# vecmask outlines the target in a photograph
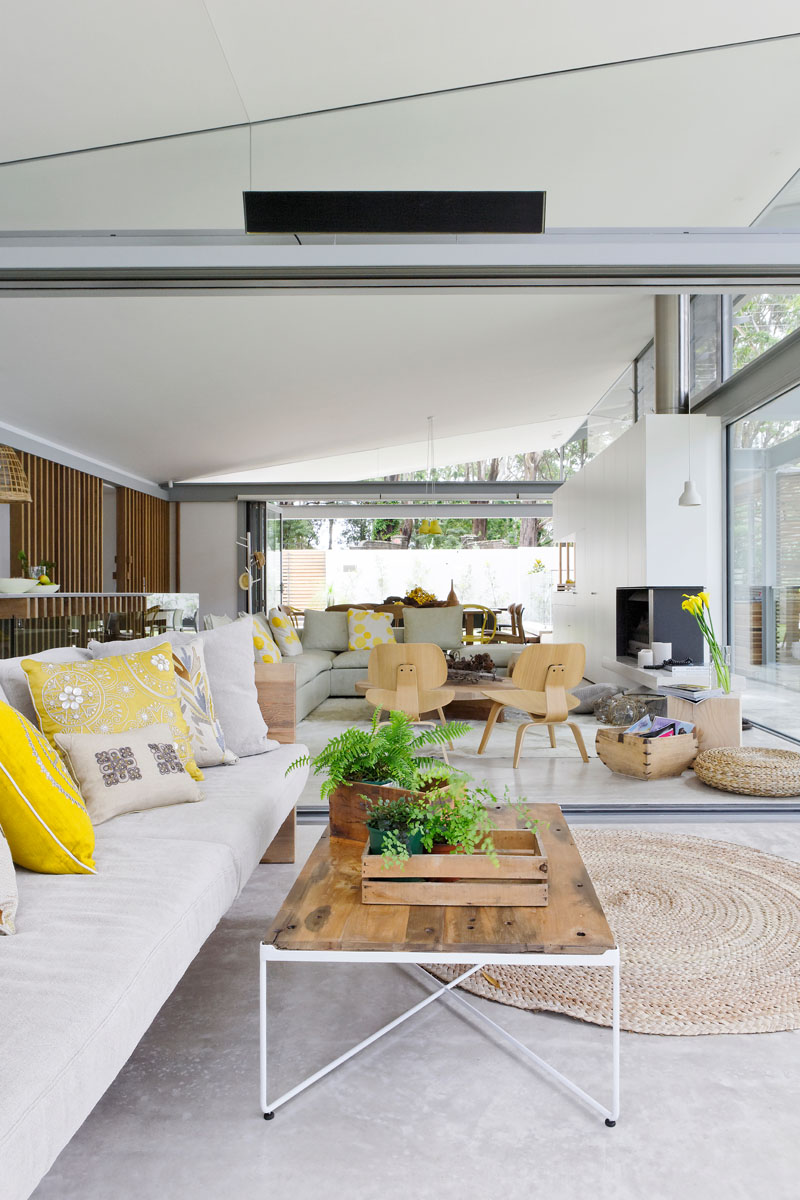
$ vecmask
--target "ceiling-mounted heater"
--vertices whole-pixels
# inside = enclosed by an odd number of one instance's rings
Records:
[[[541,234],[544,230],[546,192],[541,191],[244,191],[245,231],[249,234],[328,234],[447,234],[500,235]]]

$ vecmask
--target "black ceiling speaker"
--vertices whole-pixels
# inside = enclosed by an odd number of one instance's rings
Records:
[[[245,231],[250,234],[538,234],[544,231],[545,191],[245,191],[244,196]]]

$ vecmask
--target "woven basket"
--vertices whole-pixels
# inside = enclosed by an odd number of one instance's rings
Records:
[[[800,753],[786,750],[757,747],[717,748],[700,753],[694,763],[695,774],[706,784],[718,789],[740,794],[775,797],[800,795]]]

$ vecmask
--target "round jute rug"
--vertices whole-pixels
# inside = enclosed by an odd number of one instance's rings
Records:
[[[654,1034],[688,1035],[772,1032],[800,1028],[800,864],[745,847],[695,837],[633,831],[577,828],[573,832],[621,951],[621,1026],[627,1031]],[[519,1008],[562,1013],[601,1025],[611,1025],[611,971],[588,968],[511,967],[496,965],[474,975],[463,986],[465,990]],[[463,967],[428,968],[438,979],[451,980]]]

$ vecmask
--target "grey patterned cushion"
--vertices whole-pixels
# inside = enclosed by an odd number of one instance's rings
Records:
[[[122,813],[203,799],[199,788],[186,771],[178,755],[168,725],[158,724],[111,734],[56,734],[55,739],[79,787],[93,824],[97,825]]]

